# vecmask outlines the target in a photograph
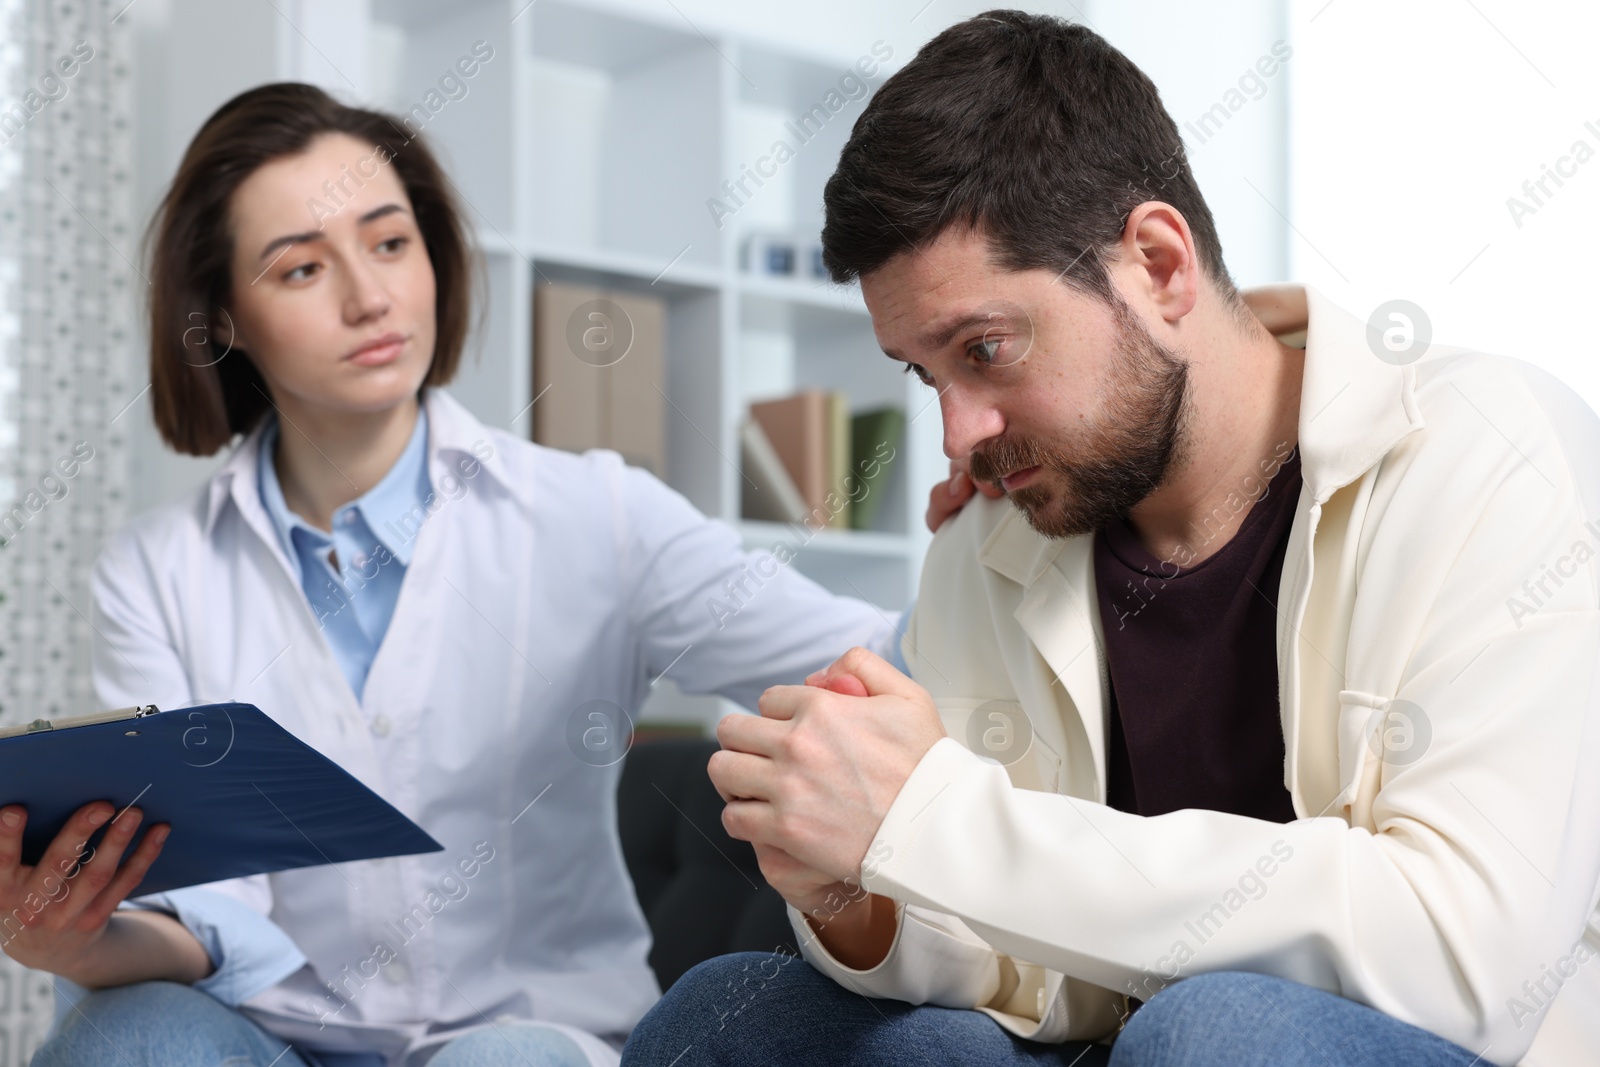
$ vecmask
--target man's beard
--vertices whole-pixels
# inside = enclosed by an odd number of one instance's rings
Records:
[[[1104,422],[1088,431],[1085,441],[1070,454],[1028,438],[1004,436],[971,457],[971,476],[999,485],[1001,475],[1035,466],[1042,468],[1031,483],[1007,494],[1037,532],[1052,539],[1087,534],[1113,521],[1124,518],[1161,483],[1171,468],[1182,459],[1186,438],[1187,364],[1153,338],[1128,306],[1119,300],[1113,304],[1118,335]]]

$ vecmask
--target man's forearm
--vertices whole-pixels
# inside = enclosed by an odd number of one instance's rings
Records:
[[[876,966],[886,958],[894,940],[897,927],[895,902],[889,898],[875,894],[869,894],[822,921],[808,914],[807,921],[820,943],[840,964],[855,970],[866,970]]]
[[[190,984],[208,977],[215,968],[204,947],[178,920],[161,912],[125,910],[113,914],[103,934],[81,966],[62,976],[86,988],[95,989],[113,987],[145,981],[168,981]]]

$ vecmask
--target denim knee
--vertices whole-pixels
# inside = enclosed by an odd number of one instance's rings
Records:
[[[209,995],[182,984],[154,980],[93,992],[68,1012],[59,1031],[38,1050],[31,1062],[32,1067],[126,1067],[131,1064],[227,1063],[236,1056],[243,1063],[267,1039],[251,1023]],[[298,1057],[283,1062],[300,1063]]]
[[[451,1041],[429,1062],[431,1067],[473,1067],[514,1062],[529,1067],[587,1067],[589,1059],[577,1043],[557,1029],[547,1026],[513,1024],[477,1031]]]
[[[668,1063],[692,1047],[695,1054],[684,1059],[683,1064],[742,1063],[747,1047],[772,1034],[768,1027],[741,1025],[750,1018],[745,1014],[776,981],[784,982],[786,998],[792,1001],[814,983],[819,996],[837,991],[834,983],[797,957],[778,953],[746,952],[726,955],[703,962],[681,976],[633,1030],[623,1054],[623,1063],[650,1067]]]
[[[1161,991],[1130,1017],[1115,1043],[1112,1063],[1118,1067],[1163,1067],[1184,1063],[1186,1055],[1193,1052],[1189,1039],[1189,1027],[1195,1021],[1213,1021],[1225,1016],[1242,998],[1259,999],[1250,983],[1262,981],[1262,976],[1236,972],[1216,972],[1187,978]]]

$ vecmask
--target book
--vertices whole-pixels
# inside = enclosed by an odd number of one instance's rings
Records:
[[[854,501],[859,495],[859,486],[851,477],[851,418],[846,397],[842,393],[830,392],[827,399],[828,437],[828,484],[836,498],[830,501],[828,526],[838,529],[851,529]]]
[[[807,515],[806,502],[760,424],[752,418],[746,418],[741,426],[741,515],[748,519],[789,523],[803,523]]]
[[[890,485],[892,472],[902,451],[906,418],[903,410],[896,407],[886,407],[858,413],[851,421],[851,478],[856,482],[852,486],[854,500],[851,511],[851,525],[853,529],[866,530],[874,528]]]
[[[750,416],[762,429],[800,493],[806,509],[804,522],[813,529],[848,527],[848,500],[843,479],[848,472],[848,413],[842,396],[822,390],[806,390],[789,397],[751,404]]]

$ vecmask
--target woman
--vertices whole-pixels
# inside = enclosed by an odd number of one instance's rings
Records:
[[[113,912],[159,849],[158,826],[113,877],[139,817],[130,810],[77,877],[82,889],[6,945],[12,956],[89,988],[35,1064],[277,1064],[475,1064],[614,1064],[625,1033],[659,995],[646,961],[649,934],[621,860],[613,795],[625,728],[657,677],[752,704],[765,686],[803,677],[855,643],[890,652],[895,630],[874,607],[833,596],[783,567],[729,616],[708,609],[752,565],[729,528],[703,518],[678,494],[610,453],[562,454],[483,426],[445,393],[468,332],[470,253],[447,180],[426,148],[386,115],[345,107],[311,86],[279,83],[243,93],[213,115],[192,141],[152,226],[151,362],[155,420],[166,442],[181,453],[212,455],[241,433],[245,439],[198,494],[137,519],[110,542],[94,572],[96,690],[103,706],[250,701],[383,795],[446,846],[442,853],[284,872],[161,895]],[[111,813],[104,803],[83,808],[36,870],[17,865],[21,808],[0,812],[0,885],[16,890],[64,859]],[[937,512],[960,505],[961,494],[936,498]]]

